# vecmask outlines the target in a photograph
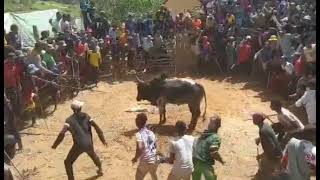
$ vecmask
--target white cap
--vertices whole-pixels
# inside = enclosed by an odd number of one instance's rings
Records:
[[[85,103],[77,100],[74,100],[71,104],[71,108],[74,109],[78,109],[82,108],[82,107],[84,104]]]

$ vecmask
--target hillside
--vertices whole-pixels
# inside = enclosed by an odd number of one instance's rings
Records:
[[[21,12],[27,12],[39,10],[55,9],[59,9],[61,11],[65,13],[69,13],[73,16],[78,17],[80,16],[80,12],[78,3],[68,4],[50,0],[46,1],[34,0],[4,0],[4,12],[16,12],[14,13]]]

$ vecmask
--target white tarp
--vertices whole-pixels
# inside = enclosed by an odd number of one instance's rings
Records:
[[[7,33],[10,31],[10,25],[15,24],[19,27],[19,31],[21,35],[22,41],[22,46],[25,47],[32,47],[36,41],[33,34],[33,26],[37,26],[39,36],[42,31],[46,31],[49,30],[51,36],[53,35],[52,31],[52,27],[49,22],[50,19],[55,19],[56,15],[57,9],[50,9],[52,10],[36,11],[25,13],[13,13],[9,12],[4,14],[4,28]],[[81,23],[81,19],[76,19],[75,22],[78,29],[82,29]]]
[[[33,46],[36,41],[35,40],[33,33],[33,26],[37,26],[38,32],[49,30],[51,35],[52,34],[51,30],[52,28],[49,22],[50,19],[54,19],[56,14],[59,11],[56,9],[50,9],[52,10],[37,11],[26,13],[5,13],[4,16],[4,28],[8,33],[10,30],[10,25],[15,24],[19,27],[19,31],[21,35],[22,41],[22,43],[24,47]]]

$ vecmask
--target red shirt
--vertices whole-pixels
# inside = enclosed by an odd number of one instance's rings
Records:
[[[19,83],[20,83],[20,76],[21,72],[20,72],[18,67],[13,63],[8,61],[5,61],[4,64],[4,82],[5,88],[17,88]]]
[[[245,43],[241,43],[238,51],[238,62],[239,64],[246,63],[248,61],[249,61],[250,58],[252,53],[252,45],[251,47],[250,43],[244,42]]]
[[[75,52],[76,52],[78,56],[83,56],[85,52],[86,49],[84,44],[80,43],[78,44],[77,44],[75,48]]]
[[[296,75],[299,76],[303,73],[304,65],[304,64],[301,57],[296,60],[294,65],[295,69]]]

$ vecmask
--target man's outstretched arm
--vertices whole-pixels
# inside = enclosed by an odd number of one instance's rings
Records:
[[[96,129],[95,130],[97,133],[101,142],[106,146],[107,144],[103,134],[103,132],[99,126],[91,119],[90,121],[91,125],[92,126]]]
[[[67,132],[70,125],[67,123],[66,122],[62,129],[57,138],[52,146],[52,149],[56,149],[56,148],[63,140],[66,132]]]

